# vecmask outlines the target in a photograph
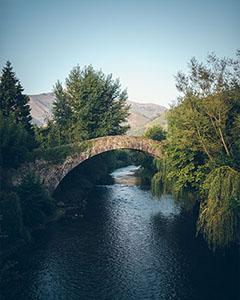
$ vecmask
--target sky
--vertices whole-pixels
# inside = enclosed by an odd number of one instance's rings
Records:
[[[27,94],[34,94],[52,91],[53,86],[58,79],[63,83],[72,68],[78,64],[82,67],[92,64],[94,68],[100,69],[107,74],[112,73],[114,78],[119,78],[123,89],[127,88],[129,100],[140,102],[156,103],[167,106],[175,100],[178,94],[175,85],[175,76],[178,71],[187,71],[187,64],[193,56],[202,61],[206,59],[207,54],[214,52],[219,56],[233,57],[240,46],[240,0],[234,0],[223,1],[219,0],[118,0],[14,0],[0,0],[0,64],[1,70],[8,59],[12,62],[13,67]]]

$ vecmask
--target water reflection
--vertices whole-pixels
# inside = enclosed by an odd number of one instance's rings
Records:
[[[114,171],[111,175],[113,177],[116,184],[121,184],[125,186],[141,185],[140,184],[140,179],[137,175],[136,177],[136,172],[139,171],[141,166],[137,166],[131,165],[130,166],[122,168],[120,168]]]
[[[237,277],[236,256],[228,257],[218,257],[213,255],[202,241],[195,238],[194,224],[193,220],[183,213],[171,195],[166,195],[159,200],[153,197],[150,192],[141,190],[138,186],[132,184],[136,167],[131,166],[112,173],[117,183],[110,186],[97,186],[89,197],[83,218],[72,220],[63,221],[50,227],[47,232],[41,235],[30,253],[21,254],[23,278],[22,289],[13,299],[37,299],[41,300],[74,299],[88,300],[95,299],[128,300],[157,299],[192,300],[237,299]]]

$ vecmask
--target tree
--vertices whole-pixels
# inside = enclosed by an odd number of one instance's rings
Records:
[[[71,109],[67,100],[67,98],[61,83],[58,80],[54,87],[55,100],[53,104],[53,112],[54,120],[62,127],[64,127],[68,122],[71,115]]]
[[[238,55],[236,60],[224,59],[219,59],[212,55],[208,57],[207,65],[200,63],[195,59],[192,59],[189,66],[189,75],[179,73],[177,76],[177,86],[182,94],[177,105],[171,109],[168,115],[168,155],[171,160],[172,169],[170,175],[175,182],[178,182],[179,189],[186,188],[190,188],[199,189],[200,185],[205,179],[206,175],[212,168],[226,164],[239,171],[239,157],[240,153],[239,142],[239,128],[240,102],[240,93],[238,71],[239,73],[239,64]]]
[[[73,68],[66,80],[66,87],[65,91],[59,82],[56,83],[54,91],[56,99],[54,105],[53,116],[54,122],[67,131],[67,135],[71,136],[71,141],[76,141],[108,135],[124,134],[129,127],[126,125],[129,107],[126,104],[127,95],[126,91],[122,91],[119,80],[113,80],[111,75],[106,75],[101,71],[94,70],[92,66],[85,67],[82,71],[78,65],[77,67]]]
[[[4,170],[4,174],[7,169],[16,168],[22,163],[30,157],[30,154],[35,145],[33,141],[29,139],[29,135],[26,131],[21,124],[16,124],[14,115],[10,114],[8,117],[4,117],[0,111],[0,142],[1,140],[0,147],[0,167]]]
[[[53,104],[53,118],[55,127],[58,127],[59,129],[61,141],[62,143],[66,143],[72,140],[69,135],[69,134],[71,130],[70,124],[73,122],[71,122],[72,116],[72,112],[71,108],[67,99],[67,96],[62,85],[58,80],[54,87],[55,100]]]
[[[13,112],[16,102],[17,84],[18,82],[12,69],[11,63],[7,60],[6,66],[3,68],[1,77],[0,86],[0,108],[4,116],[8,117],[10,113]]]
[[[237,52],[237,59],[218,58],[214,55],[209,56],[206,64],[200,63],[194,58],[190,61],[188,74],[178,73],[177,78],[177,87],[181,93],[178,103],[169,110],[168,117],[168,128],[166,154],[167,166],[167,179],[171,182],[174,189],[178,191],[192,191],[201,193],[201,205],[198,223],[198,231],[202,233],[211,248],[224,247],[236,241],[239,224],[239,197],[240,175],[240,104],[240,52]]]
[[[30,100],[28,96],[22,93],[23,92],[23,88],[19,82],[18,82],[17,86],[16,101],[15,110],[14,115],[15,113],[16,122],[20,124],[26,129],[29,134],[33,136],[34,134],[33,128],[31,123],[32,119],[30,112],[30,107],[28,103]]]
[[[144,131],[144,136],[146,137],[154,140],[161,141],[165,139],[166,139],[166,133],[164,129],[161,126],[155,125],[154,126],[147,128],[145,132]]]
[[[197,226],[198,232],[202,233],[210,245],[214,250],[218,247],[225,247],[237,240],[239,232],[240,204],[240,173],[228,166],[223,166],[215,169],[209,173],[202,187],[203,192],[205,195],[205,201],[201,204],[200,213]]]
[[[207,65],[200,63],[193,57],[189,65],[189,76],[179,73],[176,78],[177,82],[177,86],[179,90],[184,95],[180,98],[179,107],[184,101],[184,105],[187,105],[191,115],[191,120],[193,124],[192,128],[194,132],[196,142],[201,150],[207,155],[209,160],[213,161],[215,156],[220,156],[226,160],[232,160],[235,166],[239,165],[239,138],[233,140],[231,131],[236,131],[235,127],[240,113],[240,80],[239,76],[240,62],[240,53],[238,50],[236,60],[226,58],[222,59],[218,58],[214,55],[208,56]]]
[[[43,223],[46,219],[46,217],[51,216],[54,212],[55,208],[55,204],[53,200],[50,196],[47,191],[41,183],[38,177],[33,174],[28,174],[23,180],[19,187],[18,186],[17,192],[19,196],[23,214],[24,225],[30,228]]]
[[[21,124],[32,136],[34,134],[31,122],[32,119],[30,113],[30,106],[28,105],[29,99],[28,95],[23,94],[23,88],[20,83],[20,82],[16,77],[15,73],[14,73],[10,62],[8,61],[2,71],[0,83],[0,109],[2,112],[4,117],[9,117],[10,114],[14,115],[16,122]]]
[[[20,204],[19,199],[16,193],[10,192],[11,193],[1,192],[0,195],[0,214],[2,218],[1,223],[1,232],[5,238],[5,243],[10,243],[14,242],[18,239],[23,239],[26,241],[30,240],[29,239],[29,234],[23,224],[23,220],[21,207]]]

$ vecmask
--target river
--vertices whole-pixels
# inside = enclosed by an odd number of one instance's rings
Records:
[[[23,275],[18,293],[11,297],[9,292],[9,299],[28,300],[76,300],[139,300],[146,299],[171,300],[224,300],[237,299],[238,267],[236,252],[224,256],[210,252],[204,242],[200,239],[196,239],[193,218],[184,212],[170,194],[158,199],[154,198],[149,191],[143,190],[138,186],[138,179],[134,174],[136,167],[130,166],[115,171],[112,175],[115,179],[115,184],[107,186],[96,186],[88,198],[84,214],[74,219],[64,220],[52,225],[45,231],[40,234],[31,249],[18,254],[20,271]]]

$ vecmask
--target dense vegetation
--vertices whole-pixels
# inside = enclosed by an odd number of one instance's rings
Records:
[[[144,136],[164,142],[165,148],[165,158],[157,162],[142,153],[134,155],[127,151],[106,154],[93,158],[92,163],[83,165],[81,169],[74,171],[85,175],[84,187],[87,192],[94,183],[101,181],[101,178],[118,166],[131,162],[142,165],[141,174],[144,184],[149,184],[152,176],[152,189],[155,194],[168,191],[174,192],[180,200],[183,193],[190,192],[194,194],[199,208],[199,216],[197,224],[197,232],[203,235],[211,248],[225,247],[237,241],[239,228],[240,200],[240,88],[239,52],[236,59],[219,59],[213,55],[209,56],[206,65],[199,63],[195,58],[190,61],[188,75],[180,73],[176,76],[177,86],[181,94],[176,105],[172,106],[168,114],[168,132],[164,131],[161,127],[156,125],[146,131]],[[59,81],[54,86],[55,99],[52,117],[44,127],[39,128],[32,126],[29,104],[29,99],[12,69],[11,65],[8,61],[2,72],[0,86],[0,174],[1,178],[0,215],[1,246],[6,248],[20,241],[30,242],[33,229],[42,224],[55,213],[56,203],[44,188],[38,178],[33,174],[28,174],[17,188],[12,186],[11,177],[15,170],[24,162],[40,158],[55,162],[64,159],[69,151],[82,151],[74,148],[73,143],[107,135],[125,134],[128,128],[127,119],[129,108],[126,104],[127,94],[121,87],[119,81],[89,66],[82,69],[78,66],[72,69],[63,86]],[[65,182],[72,182],[70,176]]]
[[[106,135],[124,134],[128,128],[126,120],[129,108],[126,104],[127,95],[126,91],[122,91],[118,80],[113,80],[111,75],[106,76],[100,71],[96,71],[90,66],[81,70],[78,66],[73,69],[66,80],[66,88],[57,82],[54,89],[56,99],[53,110],[53,117],[45,127],[37,128],[32,125],[29,104],[29,97],[23,93],[23,89],[12,68],[8,61],[2,71],[0,82],[0,178],[1,185],[0,190],[0,288],[7,283],[5,279],[6,272],[15,277],[16,273],[10,270],[15,266],[15,262],[2,260],[3,255],[7,255],[20,245],[29,243],[33,237],[32,232],[41,225],[45,224],[47,220],[55,215],[56,209],[56,202],[48,193],[36,175],[31,173],[26,175],[18,187],[13,186],[12,177],[18,167],[23,163],[38,159],[44,159],[54,163],[63,160],[69,152],[84,150],[71,143]],[[92,170],[94,175],[88,176],[84,181],[84,197],[89,190],[88,186],[100,180],[102,176],[107,174],[116,166],[116,155],[110,154],[107,159],[109,163],[105,163],[104,156],[95,158],[93,170],[89,165],[87,169]],[[84,169],[84,174],[91,174]],[[83,148],[89,146],[82,143]]]
[[[2,71],[0,85],[0,131],[1,147],[0,158],[1,178],[0,211],[1,250],[6,249],[22,241],[29,242],[31,238],[31,232],[40,225],[45,223],[48,218],[54,215],[56,207],[55,201],[47,192],[35,174],[28,174],[17,188],[13,186],[11,178],[15,171],[22,163],[38,159],[44,159],[54,163],[64,160],[68,152],[83,151],[87,144],[82,143],[81,147],[71,144],[76,141],[81,141],[92,138],[107,135],[124,134],[128,128],[126,120],[129,108],[126,104],[127,95],[126,91],[122,91],[118,80],[113,80],[111,75],[106,76],[103,72],[94,70],[91,66],[85,67],[82,71],[78,66],[73,69],[66,80],[66,88],[57,82],[54,89],[56,99],[53,110],[53,117],[44,128],[37,128],[32,125],[29,104],[29,97],[23,93],[23,89],[12,68],[8,61]],[[106,175],[113,167],[114,163],[109,162],[106,168],[102,158],[96,158],[94,162],[95,166],[94,176],[90,178],[89,182],[99,180],[101,176]]]
[[[97,184],[113,184],[113,178],[109,174],[118,168],[123,167],[136,162],[136,151],[120,150],[116,150],[114,151],[109,151],[93,157],[89,160],[87,160],[74,169],[63,179],[61,183],[55,191],[54,196],[58,201],[62,201],[66,206],[77,207],[84,209],[85,198],[88,194],[93,188]]]
[[[71,143],[103,136],[110,135],[125,134],[128,128],[127,121],[129,107],[126,105],[127,95],[125,89],[122,92],[119,80],[113,80],[111,75],[106,75],[101,71],[94,70],[92,66],[85,67],[82,71],[78,65],[72,69],[65,82],[65,89],[59,81],[54,86],[55,101],[53,105],[53,119],[48,122],[48,127],[39,129],[37,137],[43,146],[53,146]]]
[[[30,107],[28,106],[29,97],[23,93],[23,89],[20,83],[12,69],[10,62],[7,62],[2,71],[0,86],[0,138],[1,142],[0,153],[0,174],[1,178],[0,203],[0,211],[1,219],[0,223],[1,243],[1,250],[7,249],[12,246],[16,245],[20,242],[29,242],[31,238],[31,232],[34,227],[42,223],[46,218],[54,213],[54,201],[46,192],[38,179],[34,174],[28,175],[17,188],[13,186],[11,178],[17,168],[23,163],[32,159],[32,154],[37,145],[35,138],[34,128],[31,123]]]
[[[206,64],[200,63],[194,58],[189,62],[189,74],[178,73],[176,77],[177,87],[181,94],[176,105],[172,106],[168,114],[168,129],[165,160],[157,163],[158,172],[153,179],[153,187],[160,186],[166,190],[172,190],[179,196],[183,193],[189,191],[194,192],[200,203],[199,217],[197,227],[198,232],[203,234],[211,248],[225,247],[237,241],[239,229],[240,203],[240,86],[240,64],[238,51],[236,59],[220,59],[213,55],[209,56]]]

